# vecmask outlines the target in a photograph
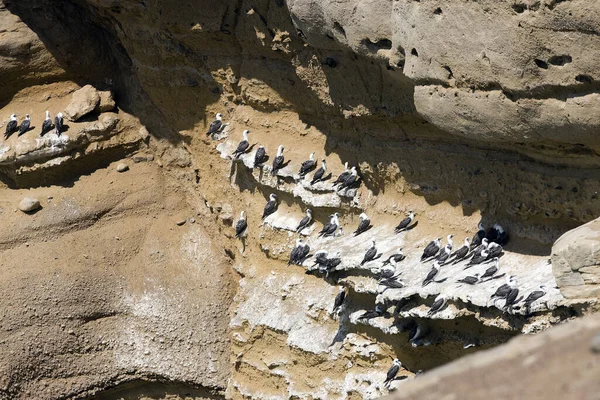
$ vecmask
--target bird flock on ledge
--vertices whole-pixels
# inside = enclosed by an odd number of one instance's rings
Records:
[[[480,222],[477,231],[472,238],[466,237],[462,246],[455,250],[453,240],[454,234],[448,235],[444,246],[441,237],[432,240],[424,249],[420,259],[421,263],[432,262],[432,267],[422,281],[422,286],[444,282],[452,277],[447,276],[442,279],[437,278],[444,265],[464,263],[464,271],[478,265],[490,265],[483,273],[474,273],[455,280],[457,284],[475,285],[504,277],[500,270],[500,259],[503,254],[503,247],[509,242],[509,235],[503,227],[497,224],[486,230]],[[372,238],[371,245],[364,254],[360,266],[377,263],[376,267],[378,283],[378,293],[382,293],[389,289],[398,289],[404,287],[402,279],[402,262],[406,257],[400,249],[395,253],[382,258],[383,254],[378,252],[376,241]],[[342,262],[342,254],[338,251],[330,256],[327,250],[319,250],[312,254],[310,246],[299,237],[291,251],[287,265],[303,266],[306,261],[313,257],[314,264],[306,269],[306,273],[317,272],[326,276],[333,272]],[[530,307],[534,302],[546,295],[545,286],[541,286],[526,297],[520,294],[516,277],[512,275],[506,277],[505,283],[499,286],[489,299],[494,303],[503,300],[502,311],[509,313],[514,309],[524,307],[528,316]],[[346,162],[345,170],[331,185],[339,191],[360,185],[360,178],[355,166],[349,170]],[[338,237],[344,234],[341,227],[338,213],[334,213],[317,234],[318,238],[327,237]],[[415,215],[411,209],[406,218],[402,219],[394,229],[394,233],[398,234],[412,229],[416,226]],[[231,156],[235,160],[252,149],[248,140],[249,130],[243,130],[243,138]],[[357,237],[372,228],[372,223],[364,211],[359,217],[358,225],[352,234]],[[307,174],[316,169],[317,163],[312,152],[309,158],[300,165],[299,175],[303,180]],[[277,194],[271,194],[263,209],[262,220],[278,210]],[[245,237],[248,225],[245,213],[243,210],[235,226],[236,239]],[[443,309],[447,303],[446,297],[441,293],[435,299],[427,313],[428,318]],[[275,176],[284,163],[284,146],[280,145],[271,167],[271,174]],[[337,316],[341,312],[347,292],[345,288],[341,288],[334,301],[332,314]],[[216,120],[210,124],[207,136],[215,137],[227,124],[222,124],[222,114],[217,114]],[[387,374],[384,386],[388,388],[403,364],[396,358]],[[382,316],[385,312],[383,305],[377,304],[374,310],[368,310],[358,317],[358,321]],[[297,223],[296,232],[300,233],[313,223],[312,210],[306,209],[306,215]],[[264,146],[259,146],[254,156],[254,167],[260,167],[269,159]],[[310,181],[311,185],[322,180],[326,172],[326,162],[323,158],[320,168],[314,174]],[[413,329],[408,338],[412,342],[418,339],[419,329]]]
[[[18,138],[33,128],[31,124],[31,119],[29,114],[26,115],[24,120],[20,124],[18,123],[17,114],[12,114],[10,117],[5,129],[4,139],[7,140],[13,133],[18,132]],[[46,111],[46,115],[41,127],[40,137],[43,137],[47,133],[54,129],[57,136],[60,136],[63,131],[64,126],[63,121],[63,114],[59,112],[55,116],[53,124],[49,111]]]

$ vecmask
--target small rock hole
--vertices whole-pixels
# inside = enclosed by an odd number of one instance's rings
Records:
[[[442,9],[439,7],[435,9],[433,13],[436,15],[438,15],[442,14]]]
[[[534,59],[535,64],[540,68],[544,69],[548,69],[548,64],[544,61],[538,59]]]
[[[575,78],[576,81],[582,83],[591,83],[593,82],[593,78],[592,77],[588,75],[580,74],[581,75],[577,75]]]
[[[549,59],[548,62],[553,65],[558,66],[563,66],[568,63],[572,62],[572,57],[569,55],[560,55],[558,56],[554,56]]]
[[[418,53],[416,49],[414,47],[411,51],[411,55],[416,56],[414,57],[418,57]]]

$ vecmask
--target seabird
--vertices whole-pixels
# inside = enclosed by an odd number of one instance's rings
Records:
[[[345,299],[346,295],[346,288],[342,287],[341,287],[334,301],[334,305],[332,310],[332,314],[334,314],[340,311]]]
[[[444,295],[440,294],[435,298],[435,299],[430,309],[427,314],[428,318],[434,314],[442,309],[445,305],[447,301]]]
[[[471,243],[471,249],[472,249],[478,246],[482,243],[482,239],[484,238],[486,233],[483,224],[480,222],[478,225],[478,231],[473,237]]]
[[[431,283],[439,272],[439,265],[436,260],[433,265],[432,268],[421,285],[424,287]]]
[[[494,294],[491,295],[490,299],[500,299],[504,298],[508,295],[512,288],[516,286],[516,280],[514,276],[509,276],[507,279],[506,283],[497,288],[497,289]]]
[[[60,136],[63,130],[63,115],[60,111],[55,117],[54,121],[55,131],[58,137],[59,136]]]
[[[483,249],[479,255],[475,253],[468,263],[467,264],[467,269],[469,266],[481,264],[483,262],[488,258],[488,254],[487,250]]]
[[[292,250],[290,254],[289,260],[287,265],[289,266],[292,264],[300,265],[305,257],[307,256],[310,251],[310,247],[307,245],[305,245],[301,239],[296,239],[296,246]]]
[[[238,145],[237,149],[233,152],[233,157],[237,159],[238,157],[247,151],[249,147],[249,143],[248,138],[249,130],[245,130],[242,132],[243,138],[243,139]]]
[[[31,123],[29,114],[26,114],[25,120],[23,120],[21,124],[20,124],[18,136],[20,136],[27,132],[30,128],[30,123]]]
[[[482,280],[489,277],[490,278],[494,276],[494,275],[498,270],[499,262],[499,258],[497,257],[493,257],[494,265],[486,269],[485,273],[481,276],[481,280]]]
[[[235,236],[236,238],[245,236],[246,231],[247,227],[247,222],[245,216],[245,212],[241,210],[240,216],[236,224],[235,231],[236,229],[236,234]]]
[[[321,165],[320,167],[315,173],[310,183],[312,185],[316,183],[317,182],[322,180],[326,171],[326,160],[322,159]]]
[[[524,299],[524,304],[526,309],[526,313],[529,314],[531,304],[542,297],[546,295],[546,288],[544,285],[540,285],[538,290],[531,292],[525,300]]]
[[[277,210],[278,206],[276,199],[277,198],[276,194],[270,194],[269,200],[265,205],[262,217],[263,220],[268,216],[272,214]]]
[[[407,257],[403,254],[402,249],[401,247],[396,254],[392,254],[388,259],[383,262],[382,266],[384,266],[390,264],[393,259],[394,263],[400,262],[404,260]]]
[[[313,267],[318,266],[316,265],[322,266],[320,265],[325,265],[327,261],[328,252],[325,250],[321,250],[315,253],[315,261],[313,265]]]
[[[331,215],[330,222],[324,226],[322,230],[319,232],[318,237],[326,236],[330,236],[333,235],[338,228],[339,224],[339,218],[338,220],[339,214],[337,213],[333,213],[335,214]]]
[[[441,247],[441,238],[437,238],[429,243],[425,248],[423,252],[423,254],[421,258],[421,262],[422,262],[430,258],[435,256],[437,254]]]
[[[466,284],[473,285],[479,282],[479,274],[474,274],[474,276],[467,276],[459,280],[457,280],[457,283],[464,283]]]
[[[512,287],[510,291],[506,296],[505,304],[504,306],[504,310],[510,309],[517,301],[517,298],[519,294],[519,289],[516,287]]]
[[[42,125],[42,128],[40,136],[44,136],[45,134],[51,130],[52,126],[52,122],[49,111],[46,111],[46,116],[44,121]]]
[[[360,221],[358,226],[356,230],[354,232],[354,236],[357,236],[371,228],[370,221],[370,220],[366,213],[361,213],[359,216]]]
[[[402,364],[398,359],[394,359],[392,365],[387,372],[386,378],[384,382],[384,387],[389,388],[390,385],[397,375],[399,371],[402,366]]]
[[[338,190],[351,188],[350,187],[358,180],[358,175],[355,166],[353,166],[350,171],[350,175],[342,182],[338,188]]]
[[[284,161],[283,150],[284,152],[284,147],[285,146],[281,145],[278,148],[277,155],[273,161],[272,168],[272,172],[271,170],[272,175],[275,175],[280,168],[282,168]]]
[[[211,123],[208,130],[205,136],[209,136],[219,132],[224,126],[222,122],[222,117],[224,116],[220,113],[216,113],[216,119],[212,122]]]
[[[5,135],[5,139],[8,139],[12,134],[13,133],[18,130],[18,126],[17,121],[16,114],[12,114],[10,117],[9,121],[6,126]]]
[[[371,239],[372,245],[366,252],[360,264],[361,266],[368,262],[369,262],[375,259],[377,255],[377,251],[375,239]]]
[[[367,311],[357,318],[357,320],[365,319],[369,319],[381,316],[384,312],[383,308],[379,305],[377,305],[375,309],[376,310],[369,310]]]
[[[498,224],[496,224],[492,227],[497,231],[497,237],[495,241],[497,243],[502,246],[505,246],[508,242],[509,238],[508,234],[504,229],[503,227]]]
[[[452,246],[449,242],[440,253],[436,259],[438,261],[440,265],[444,265],[451,255]]]
[[[473,255],[480,255],[482,251],[487,249],[489,245],[489,243],[487,239],[485,238],[483,238],[481,244],[478,245],[473,252]]]
[[[486,249],[488,253],[487,259],[491,259],[496,258],[503,252],[503,250],[502,246],[494,242],[491,242]]]
[[[254,163],[254,168],[259,167],[267,160],[266,153],[264,146],[260,145],[255,154]]]
[[[408,340],[411,342],[413,347],[417,347],[417,340],[421,339],[425,334],[428,330],[426,329],[417,323],[416,322],[414,326],[410,331],[408,336]]]
[[[315,153],[314,152],[309,155],[309,160],[302,162],[299,174],[302,177],[312,170],[316,167],[316,162],[314,158]]]
[[[404,218],[396,227],[395,229],[395,233],[399,233],[404,230],[413,222],[414,218],[414,214],[412,210],[410,210],[409,213],[408,217]]]
[[[464,245],[453,253],[452,255],[454,258],[454,263],[457,263],[462,260],[468,255],[470,248],[470,240],[467,236],[465,239]]]
[[[340,264],[341,264],[341,260],[340,256],[342,252],[338,251],[334,254],[334,256],[330,258],[326,258],[324,264],[322,264],[320,269],[323,270],[323,268],[326,275],[327,277],[331,271],[335,270],[336,267]]]
[[[378,285],[384,286],[385,288],[381,291],[378,293],[380,294],[384,293],[387,289],[396,289],[403,288],[404,286],[404,282],[398,278],[401,273],[398,273],[389,278],[378,280]]]
[[[344,172],[339,175],[336,180],[336,181],[333,182],[333,186],[340,184],[345,181],[345,179],[349,177],[350,176],[350,172],[348,168],[348,162],[345,162],[345,168]]]
[[[451,234],[447,236],[447,245],[451,246],[450,247],[451,250],[453,246],[453,242],[452,239],[455,235],[453,234]]]
[[[298,225],[296,229],[296,232],[300,232],[307,227],[311,223],[312,219],[312,213],[311,209],[307,209],[306,212],[306,216],[302,218]]]

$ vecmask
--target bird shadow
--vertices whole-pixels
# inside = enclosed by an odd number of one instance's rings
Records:
[[[366,229],[361,232],[357,233],[354,233],[353,236],[356,237],[370,230],[373,226],[374,225],[369,225]]]

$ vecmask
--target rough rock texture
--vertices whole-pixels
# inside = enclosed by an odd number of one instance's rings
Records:
[[[226,312],[233,290],[228,263],[213,244],[204,227],[198,224],[177,227],[170,222],[172,213],[179,212],[195,215],[198,211],[187,203],[176,181],[166,178],[161,169],[153,163],[138,164],[127,174],[118,174],[114,168],[103,169],[81,178],[70,187],[52,186],[28,191],[43,200],[43,209],[32,216],[12,212],[15,200],[22,194],[20,190],[3,193],[0,209],[5,227],[0,234],[0,264],[2,288],[0,333],[2,368],[0,387],[0,398],[23,398],[50,399],[71,397],[82,398],[125,382],[170,381],[205,388],[215,394],[225,385],[229,367],[229,349],[226,319],[212,318]]]
[[[552,249],[552,263],[553,271],[562,294],[567,298],[600,298],[600,219],[596,219],[566,233],[555,242]]]
[[[24,212],[26,213],[34,211],[40,208],[40,201],[37,199],[29,197],[24,197],[19,204],[19,209]]]
[[[0,130],[13,112],[32,114],[38,127],[45,110],[64,111],[74,91],[86,85],[113,92],[119,108],[71,123],[64,136],[37,139],[34,132],[0,143],[1,198],[15,198],[1,217],[39,219],[51,214],[46,203],[38,214],[9,213],[24,195],[17,188],[45,191],[38,198],[57,197],[45,190],[78,191],[77,204],[112,204],[124,195],[141,195],[121,216],[94,209],[87,219],[73,221],[81,212],[69,201],[49,234],[38,226],[19,231],[0,258],[18,280],[16,262],[27,260],[23,283],[63,285],[57,295],[45,286],[46,297],[31,297],[25,284],[11,286],[19,303],[48,311],[25,342],[30,348],[7,350],[6,397],[84,396],[107,389],[134,396],[151,382],[173,380],[182,398],[192,385],[196,397],[225,394],[232,399],[293,397],[372,398],[387,393],[381,382],[393,358],[399,357],[407,369],[402,376],[433,368],[473,352],[501,344],[522,332],[536,332],[586,312],[586,303],[562,299],[549,264],[552,243],[565,232],[600,216],[596,86],[597,4],[581,0],[528,2],[374,1],[201,1],[4,0],[0,13],[8,23],[0,46],[16,32],[26,36],[33,56],[0,59],[18,77],[33,70],[31,81],[11,80],[1,88]],[[532,315],[526,315],[521,303],[508,313],[485,301],[496,282],[465,289],[452,283],[463,276],[461,265],[443,267],[446,282],[418,287],[430,265],[414,262],[428,240],[455,232],[455,245],[472,234],[481,220],[487,227],[499,221],[512,235],[499,272],[518,275],[522,296],[546,282],[549,294],[532,305]],[[298,266],[285,267],[295,236],[293,229],[309,206],[316,222],[302,233],[314,250],[342,248],[346,254],[340,269],[325,277]],[[373,234],[386,255],[403,245],[407,252],[404,289],[378,294],[373,264],[356,269],[356,262]],[[360,170],[361,187],[342,193],[332,190],[329,180],[312,186],[294,175],[310,152],[326,159],[334,180],[347,162]],[[322,241],[315,236],[332,212],[340,212],[344,234]],[[241,279],[234,304],[228,294],[213,288],[230,284],[221,255],[227,255]],[[245,128],[250,130],[251,151],[235,163],[228,158]],[[418,226],[396,237],[391,228],[411,209],[417,213]],[[338,286],[349,287],[348,300],[338,320],[329,315]],[[361,210],[370,215],[374,228],[356,239],[350,236]],[[425,313],[438,292],[450,297],[448,307],[430,319]],[[272,177],[269,166],[279,145],[284,144],[287,167]],[[263,223],[259,216],[270,193],[278,193],[279,210]],[[229,125],[214,141],[205,134],[217,111]],[[248,233],[241,241],[234,238],[232,226],[242,210],[248,217]],[[44,329],[65,313],[67,333],[58,339]],[[263,168],[250,170],[257,145],[264,145],[270,158]],[[118,175],[115,164],[135,154],[151,162],[130,163],[132,171]],[[384,316],[359,321],[360,313],[374,308],[376,302],[385,307]],[[108,260],[78,263],[90,248]],[[231,349],[231,365],[214,353],[212,347]],[[31,321],[10,322],[12,331],[31,330]],[[194,242],[199,259],[178,258]],[[53,313],[57,304],[74,304],[75,311]],[[56,263],[54,241],[66,241]],[[2,309],[20,316],[9,299]],[[411,329],[418,329],[420,340],[407,341]],[[73,344],[69,328],[85,341]],[[162,243],[160,253],[147,252],[155,243]],[[173,206],[172,195],[190,206]],[[125,185],[113,193],[110,188],[118,181]],[[95,181],[102,173],[113,178]],[[96,201],[98,191],[110,191]],[[153,174],[138,175],[149,167]]]
[[[87,114],[95,110],[100,104],[100,95],[94,87],[90,85],[87,85],[77,90],[72,94],[72,99],[65,109],[65,116],[72,121],[76,121]]]
[[[555,327],[538,335],[515,338],[508,343],[495,349],[475,354],[426,373],[418,378],[400,382],[396,393],[386,399],[419,399],[430,400],[442,398],[471,399],[513,399],[517,398],[538,399],[595,399],[600,389],[600,383],[596,378],[600,372],[600,357],[591,350],[592,338],[597,335],[600,329],[600,317],[594,316],[564,325]],[[569,371],[569,378],[565,380],[564,371]]]

